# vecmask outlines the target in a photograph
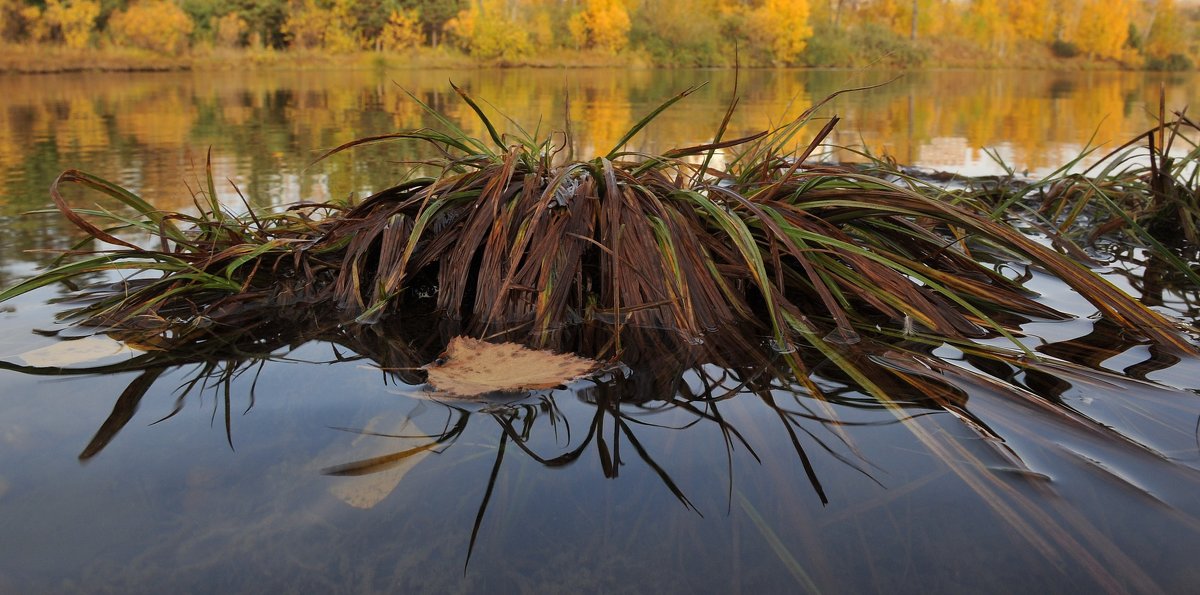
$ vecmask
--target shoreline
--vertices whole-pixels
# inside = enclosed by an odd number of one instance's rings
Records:
[[[536,68],[579,69],[602,68],[655,69],[734,68],[730,65],[685,66],[656,64],[646,56],[635,53],[607,54],[591,51],[560,51],[533,58],[514,61],[478,60],[455,50],[424,48],[402,52],[364,52],[337,54],[298,50],[196,50],[180,56],[167,56],[137,49],[113,48],[94,50],[71,50],[56,46],[2,45],[0,49],[0,75],[91,73],[179,72],[184,71],[217,72],[233,70],[271,71],[310,71],[331,69],[368,70],[460,70],[484,68]],[[1051,61],[1032,57],[1020,62],[979,59],[951,62],[935,59],[926,64],[908,67],[882,66],[874,68],[917,71],[934,70],[996,70],[1157,72],[1120,63],[1079,58]],[[788,67],[801,70],[854,70],[863,68],[829,66],[825,67]],[[741,65],[748,70],[773,69],[777,67]]]

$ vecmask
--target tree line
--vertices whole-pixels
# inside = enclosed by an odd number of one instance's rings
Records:
[[[1189,68],[1196,49],[1196,10],[1184,11],[1172,0],[380,0],[372,3],[353,0],[0,0],[0,37],[5,43],[62,45],[69,48],[130,47],[178,55],[194,48],[239,48],[304,49],[335,53],[436,48],[462,52],[476,59],[517,62],[548,51],[584,51],[607,55],[642,56],[653,64],[692,66],[731,65],[735,58],[748,65],[803,66],[860,66],[882,62],[917,66],[939,50],[953,51],[956,43],[999,61],[1018,58],[1024,53],[1040,50],[1065,59],[1078,55],[1135,66]]]

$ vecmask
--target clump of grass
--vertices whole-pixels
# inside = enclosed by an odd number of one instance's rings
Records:
[[[1180,111],[1170,120],[1160,96],[1158,124],[1102,156],[1095,164],[1078,172],[1071,172],[1084,158],[1094,154],[1097,148],[1089,147],[1076,158],[1041,179],[1031,182],[1021,181],[1011,169],[1003,180],[965,180],[966,189],[961,193],[989,204],[995,218],[1009,217],[1020,210],[1035,215],[1062,241],[1092,246],[1100,238],[1120,236],[1123,241],[1146,248],[1152,256],[1163,261],[1193,287],[1200,287],[1200,273],[1181,255],[1195,252],[1200,246],[1200,148],[1196,141],[1200,126]]]
[[[728,141],[724,137],[736,100],[710,143],[649,156],[623,150],[628,141],[659,114],[693,90],[674,96],[637,123],[609,152],[586,161],[563,158],[563,145],[525,132],[502,136],[472,97],[454,87],[487,127],[489,139],[474,139],[426,105],[445,129],[409,131],[350,141],[329,154],[384,140],[426,142],[440,153],[438,176],[414,178],[352,206],[298,204],[280,213],[232,215],[220,207],[211,173],[196,197],[197,216],[163,212],[111,182],[74,170],[61,174],[50,191],[59,211],[94,239],[112,246],[67,254],[76,257],[0,294],[1,301],[38,287],[108,271],[132,274],[117,285],[90,289],[86,305],[67,314],[85,324],[146,336],[172,335],[177,345],[191,337],[209,337],[291,307],[328,306],[343,321],[370,325],[400,313],[415,300],[414,287],[435,286],[437,310],[469,334],[562,348],[564,333],[581,326],[603,330],[609,341],[592,341],[589,356],[618,356],[623,328],[668,328],[678,350],[722,328],[754,329],[781,344],[812,347],[873,394],[885,392],[867,356],[906,336],[961,343],[993,335],[1014,338],[1014,322],[1066,316],[1036,301],[1018,281],[1004,277],[987,264],[997,258],[1027,262],[1062,280],[1093,303],[1113,323],[1158,344],[1192,351],[1175,326],[1070,258],[1040,244],[968,203],[955,204],[850,168],[806,163],[838,122],[835,117],[799,152],[789,148],[818,105],[778,129]],[[67,184],[78,184],[119,200],[136,215],[72,208],[60,193]],[[143,231],[156,238],[154,247],[138,246],[117,231]],[[710,167],[718,150],[727,152],[725,169]],[[790,360],[802,381],[808,374],[799,357]]]

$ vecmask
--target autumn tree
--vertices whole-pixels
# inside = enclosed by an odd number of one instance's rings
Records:
[[[1037,41],[1051,41],[1053,34],[1053,14],[1050,0],[1008,0],[1006,7],[1007,18],[1011,24],[1014,35],[1018,38]]]
[[[722,33],[722,22],[717,0],[678,0],[671,2],[644,3],[633,22],[630,37],[632,43],[650,54],[656,63],[673,65],[704,66],[725,62],[733,63],[732,44],[726,42]]]
[[[532,50],[528,32],[513,19],[507,3],[502,0],[476,0],[445,25],[446,32],[452,35],[458,45],[473,56],[484,60],[499,59],[514,59],[528,55]]]
[[[628,44],[631,25],[628,9],[622,0],[586,0],[583,11],[571,17],[568,25],[570,33],[578,46],[594,48],[611,53],[616,53]]]
[[[14,41],[19,37],[21,28],[20,10],[21,6],[17,0],[0,0],[0,42],[7,41]]]
[[[95,0],[47,0],[44,9],[40,15],[42,31],[38,32],[40,37],[60,42],[70,48],[81,49],[87,46],[94,28],[94,24],[100,10],[99,2]]]
[[[1015,38],[1014,23],[1010,21],[1000,0],[971,0],[964,23],[963,31],[971,41],[1000,55],[1004,55]]]
[[[216,19],[215,30],[215,41],[218,46],[228,48],[238,47],[244,45],[244,41],[249,28],[247,21],[235,12],[230,12]]]
[[[1147,56],[1157,59],[1166,59],[1173,55],[1184,55],[1187,50],[1187,37],[1185,29],[1185,22],[1175,6],[1174,0],[1158,0],[1157,5],[1154,10],[1154,15],[1145,41],[1145,52]]]
[[[1119,59],[1122,55],[1122,50],[1128,37],[1129,27],[1133,13],[1133,0],[1084,0],[1080,12],[1074,38],[1066,40],[1075,42],[1080,49],[1091,57]]]
[[[289,46],[306,49],[322,49],[332,52],[350,52],[363,47],[363,39],[357,28],[353,13],[353,2],[349,0],[335,0],[320,3],[315,0],[293,1],[291,10],[281,28]]]
[[[30,41],[39,42],[47,41],[50,37],[50,28],[47,22],[43,17],[43,10],[37,6],[31,5],[27,5],[20,9],[17,13],[21,23],[20,28],[23,33],[23,38]]]
[[[282,32],[282,25],[287,16],[287,3],[283,0],[231,0],[231,4],[240,15],[247,20],[249,28],[248,40],[250,45],[280,48],[286,46],[286,41]]]
[[[359,22],[356,16],[356,7],[363,5],[353,0],[329,0],[329,19],[326,25],[324,37],[323,49],[332,52],[350,52],[364,48],[364,36],[359,26]]]
[[[420,26],[428,44],[432,47],[438,47],[442,40],[447,24],[458,16],[466,7],[467,0],[402,0],[401,5],[405,8],[415,10],[419,16]]]
[[[419,45],[422,39],[419,16],[416,10],[410,9],[392,10],[380,36],[381,49],[393,51],[410,48]]]
[[[369,2],[362,2],[338,0],[325,0],[331,4],[344,15],[342,29],[356,33],[358,48],[372,48],[378,51],[384,49],[384,41],[383,36],[384,30],[393,14],[406,10],[416,10],[405,6],[401,0],[376,0]]]
[[[762,4],[751,12],[750,21],[752,31],[761,48],[766,51],[769,61],[777,65],[796,64],[801,53],[805,49],[808,38],[812,36],[812,29],[808,23],[809,9],[807,0],[765,0]]]
[[[314,0],[303,0],[303,2],[292,2],[287,16],[280,29],[290,47],[294,48],[309,49],[319,48],[324,40],[325,26],[329,18],[329,14],[327,10],[317,5]]]
[[[195,27],[192,20],[179,6],[167,0],[144,0],[130,5],[126,9],[114,12],[109,19],[107,32],[116,44],[167,53],[178,53],[187,48],[190,35]]]

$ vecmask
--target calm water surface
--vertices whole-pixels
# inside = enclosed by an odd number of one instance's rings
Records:
[[[57,330],[53,287],[5,304],[0,317],[0,545],[0,592],[616,592],[1185,592],[1200,584],[1193,548],[1200,540],[1199,362],[1163,353],[1109,330],[1090,307],[1048,280],[1033,279],[1050,304],[1081,316],[1077,321],[1029,324],[1030,342],[1057,361],[1035,370],[997,369],[943,346],[937,356],[1029,389],[1023,400],[963,379],[961,402],[950,407],[919,397],[892,411],[817,374],[833,401],[816,401],[787,381],[748,378],[744,371],[661,361],[604,379],[497,403],[445,403],[425,398],[416,378],[377,369],[406,358],[429,362],[447,337],[333,331],[314,341],[278,333],[245,357],[176,362],[103,353],[38,368],[38,350],[64,344],[33,330]],[[319,153],[357,137],[437,124],[401,91],[402,86],[476,135],[483,131],[448,86],[451,78],[531,131],[571,130],[573,148],[581,157],[607,151],[635,121],[669,96],[693,84],[709,83],[656,121],[632,144],[637,150],[657,151],[709,141],[733,89],[733,74],[721,71],[541,71],[86,75],[0,78],[0,284],[8,286],[54,256],[26,250],[69,247],[79,236],[57,217],[21,214],[48,206],[47,186],[62,169],[78,168],[109,177],[168,209],[186,209],[209,149],[218,179],[229,179],[255,207],[362,195],[397,182],[424,152],[402,145],[362,149],[310,166]],[[1118,73],[1083,74],[936,72],[911,74],[880,89],[842,96],[819,113],[844,117],[834,139],[912,164],[967,173],[999,172],[983,149],[992,149],[1017,170],[1045,172],[1077,154],[1090,139],[1113,146],[1150,126],[1161,84],[1173,109],[1199,96],[1200,78]],[[887,82],[888,72],[743,72],[732,135],[748,134],[783,120],[838,89]],[[1195,295],[1152,285],[1133,251],[1110,268],[1111,279],[1164,311],[1195,321]],[[228,184],[222,199],[233,209],[245,208]]]

